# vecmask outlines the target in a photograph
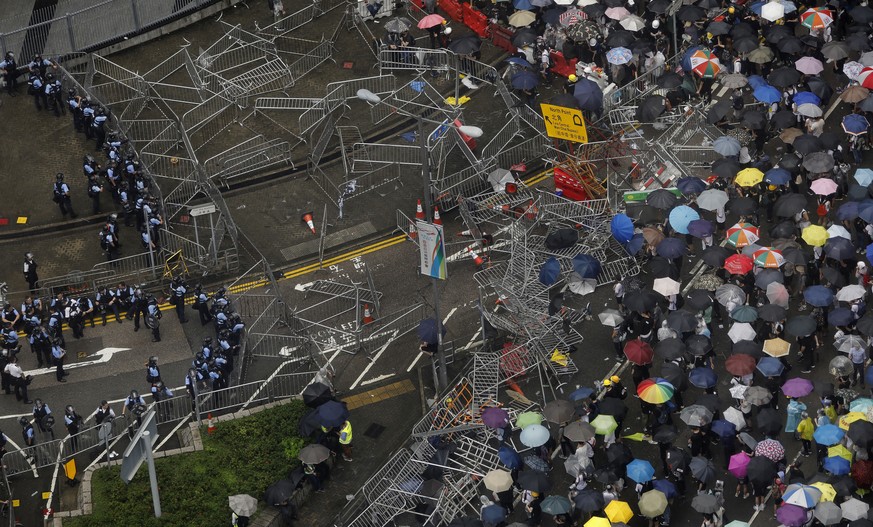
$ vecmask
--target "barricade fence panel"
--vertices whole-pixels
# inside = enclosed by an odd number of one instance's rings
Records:
[[[326,61],[332,59],[333,42],[325,40],[304,56],[299,58],[288,66],[290,81],[288,86],[292,86],[304,76]]]

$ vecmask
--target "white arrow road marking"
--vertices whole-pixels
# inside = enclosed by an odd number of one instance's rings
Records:
[[[104,348],[89,356],[97,359],[73,363],[63,366],[65,370],[78,368],[109,362],[113,355],[118,352],[130,350],[132,348],[123,348],[110,347]],[[25,375],[31,375],[35,376],[53,373],[57,370],[54,366],[46,368],[36,369],[25,372]]]
[[[392,335],[387,341],[373,357],[358,377],[350,387],[349,390],[354,390],[358,386],[369,371],[388,347],[394,342],[399,332],[398,330],[393,330]]]
[[[314,284],[314,282],[308,282],[310,283],[300,284],[296,284],[294,288],[296,291],[300,292],[304,292]]]
[[[420,351],[408,367],[406,371],[409,372],[414,368],[423,355],[423,351]],[[453,314],[457,311],[458,307],[454,307],[450,311],[444,319],[442,325],[445,326],[445,325]]]

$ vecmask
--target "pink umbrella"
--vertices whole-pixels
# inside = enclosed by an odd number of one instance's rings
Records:
[[[821,178],[816,180],[811,183],[810,187],[817,195],[827,196],[835,193],[838,187],[836,183],[832,180],[828,178]]]
[[[438,26],[445,22],[445,19],[441,16],[437,14],[429,14],[424,17],[418,22],[417,27],[421,29],[425,29],[433,27]]]
[[[791,378],[781,388],[784,394],[789,397],[803,397],[810,394],[814,388],[813,384],[810,380],[801,378]]]
[[[789,304],[789,293],[783,284],[773,282],[767,286],[766,293],[768,299],[771,303],[780,305],[783,307],[787,308]]]
[[[759,442],[754,451],[755,455],[765,457],[777,464],[785,455],[785,449],[778,441],[771,439],[766,439],[760,442]]]
[[[630,12],[626,8],[622,7],[612,7],[605,10],[605,15],[609,18],[620,21],[630,15]]]
[[[744,452],[741,452],[730,457],[728,471],[739,479],[746,477],[747,471],[747,467],[751,459],[749,455]]]
[[[813,57],[805,56],[795,62],[796,69],[802,73],[809,75],[816,75],[822,72],[824,68],[821,61]]]

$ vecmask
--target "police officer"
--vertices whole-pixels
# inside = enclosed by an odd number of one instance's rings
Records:
[[[201,325],[205,325],[212,320],[212,316],[209,311],[209,302],[210,298],[207,293],[203,291],[202,285],[198,283],[195,287],[194,292],[194,308],[198,311],[201,323]]]
[[[2,355],[6,362],[3,371],[3,387],[9,394],[9,387],[14,388],[17,401],[22,401],[26,404],[30,404],[33,402],[27,398],[27,378],[18,363],[17,357],[13,356],[8,356],[5,349]]]
[[[14,52],[7,52],[4,59],[0,64],[0,69],[2,71],[8,94],[11,96],[16,96],[18,83],[17,81],[18,73],[18,67],[14,57]]]
[[[38,73],[31,73],[28,79],[29,88],[28,89],[29,93],[33,96],[35,105],[37,110],[41,111],[44,105],[47,109],[47,101],[45,91],[45,83]]]
[[[129,411],[136,419],[137,427],[141,425],[142,421],[142,415],[146,409],[146,403],[143,397],[139,394],[137,390],[133,389],[125,400],[121,415],[125,415]],[[132,425],[127,429],[131,435],[135,429],[134,429]]]
[[[28,289],[32,292],[37,288],[38,284],[37,264],[34,259],[34,255],[29,252],[25,254],[23,268],[24,279],[28,284]]]
[[[216,334],[220,333],[221,330],[225,329],[229,329],[229,319],[227,315],[225,306],[218,306],[214,301],[212,307],[212,308],[215,313],[214,315],[215,323]]]
[[[68,92],[67,105],[71,114],[74,128],[76,132],[83,132],[83,123],[84,119],[82,111],[82,99],[76,93],[75,89],[71,88]]]
[[[95,423],[97,424],[101,424],[105,421],[114,419],[116,416],[114,410],[112,410],[107,400],[102,400],[99,406],[95,411],[94,415]]]
[[[65,344],[65,340],[63,336],[62,329],[63,319],[64,321],[63,313],[60,306],[54,306],[48,321],[48,327],[47,327],[49,336],[60,340],[63,347]]]
[[[55,79],[53,74],[49,73],[45,78],[42,89],[44,95],[43,100],[46,110],[50,109],[55,113],[56,117],[60,117],[63,106],[61,103],[60,92],[62,89],[60,81]]]
[[[146,365],[146,382],[150,384],[154,384],[162,380],[161,377],[160,369],[158,365],[158,356],[150,356],[148,361]]]
[[[74,219],[78,216],[74,211],[72,206],[69,186],[64,181],[64,177],[63,173],[58,173],[56,176],[56,181],[53,188],[54,194],[54,200],[59,206],[61,212],[64,217],[66,217],[68,213]]]
[[[129,185],[127,181],[121,180],[119,184],[118,199],[121,206],[124,217],[125,226],[132,226],[134,209],[129,190]]]
[[[100,239],[101,249],[103,249],[107,257],[107,261],[111,261],[118,258],[119,254],[117,238],[113,234],[109,225],[104,225],[104,226],[99,235]]]
[[[233,356],[238,353],[239,346],[233,345],[231,341],[231,331],[227,330],[222,330],[218,337],[218,343],[219,349],[227,362],[228,374],[233,368]]]
[[[93,135],[93,131],[92,126],[96,112],[87,97],[81,103],[83,122],[83,127],[87,139],[92,139]]]
[[[195,387],[195,383],[202,386],[204,379],[202,372],[192,368],[185,377],[185,383],[184,383],[186,390],[191,398],[192,412],[195,411],[195,394],[197,387]]]
[[[131,286],[127,286],[125,282],[121,282],[113,289],[113,293],[118,303],[119,310],[125,312],[125,318],[129,320],[133,318],[133,301],[135,289]],[[122,319],[120,318],[117,320],[122,324]]]
[[[57,64],[50,60],[43,58],[41,54],[35,54],[32,60],[28,65],[28,69],[32,72],[37,72],[40,76],[45,77],[47,73],[48,68],[51,67],[54,69],[57,69]]]
[[[91,177],[90,176],[98,174],[101,168],[100,166],[92,156],[87,153],[83,158],[83,173],[87,179]]]
[[[68,374],[64,370],[63,366],[66,350],[61,346],[59,341],[56,339],[52,341],[52,355],[54,364],[56,367],[56,378],[58,382],[67,382],[65,378]]]
[[[131,304],[130,310],[128,312],[128,318],[133,318],[134,322],[134,332],[138,331],[140,326],[140,316],[141,314],[144,321],[148,315],[147,302],[147,298],[145,292],[139,287],[134,289],[130,298]]]
[[[174,305],[180,323],[187,323],[188,321],[185,314],[185,296],[187,292],[187,285],[181,277],[174,277],[171,282],[170,289],[170,303]]]
[[[29,337],[29,341],[31,345],[31,350],[36,356],[38,364],[38,368],[47,367],[52,364],[51,355],[51,339],[49,334],[44,325],[40,325],[31,332]]]
[[[84,316],[80,305],[78,299],[73,298],[69,302],[64,314],[64,316],[73,334],[74,338],[78,339],[84,337]]]
[[[233,352],[236,354],[238,350],[245,327],[245,325],[239,313],[234,312],[231,317],[230,332],[231,330],[230,340],[231,344],[237,349]]]
[[[2,458],[7,452],[7,451],[6,447],[8,443],[8,439],[2,431],[0,431],[0,458]]]
[[[95,326],[95,319],[97,311],[95,308],[95,302],[86,296],[81,296],[78,301],[79,308],[82,314],[83,322],[86,320],[90,320],[90,324],[93,329]]]
[[[87,192],[88,197],[92,199],[92,214],[96,215],[100,213],[100,196],[103,191],[103,188],[97,174],[95,173],[89,176]]]
[[[39,298],[34,299],[32,296],[27,296],[22,303],[20,308],[24,322],[24,332],[29,335],[33,329],[41,324],[42,310],[42,304]]]
[[[37,426],[42,433],[50,433],[54,439],[51,423],[54,420],[47,420],[46,417],[52,414],[51,409],[41,399],[37,398],[34,402],[34,405],[32,409],[32,414]]]
[[[5,323],[3,328],[0,332],[0,336],[2,336],[2,346],[5,351],[7,351],[10,356],[16,355],[20,350],[19,338],[17,333],[11,324]]]
[[[209,368],[209,376],[212,381],[212,390],[217,390],[228,387],[227,379],[220,367],[214,365]]]
[[[215,351],[212,337],[206,337],[202,344],[200,353],[201,353],[205,361],[210,361],[214,355]]]
[[[108,110],[101,106],[97,111],[94,117],[91,125],[93,137],[95,138],[97,150],[101,149],[106,137],[106,123],[108,119]]]
[[[74,454],[78,449],[78,439],[77,435],[80,429],[80,426],[84,420],[75,410],[72,405],[68,405],[65,407],[64,422],[70,437],[70,445]]]
[[[9,302],[5,302],[3,308],[2,313],[0,313],[0,320],[4,325],[8,324],[11,326],[18,326],[21,320],[21,316],[18,310],[13,307]]]
[[[107,322],[107,312],[111,310],[115,316],[118,323],[122,323],[122,318],[119,307],[120,302],[115,293],[115,290],[111,290],[105,286],[101,286],[95,297],[97,308],[101,315],[102,319],[102,325],[105,326]]]
[[[161,312],[158,306],[157,301],[153,295],[149,295],[147,305],[148,316],[146,320],[149,327],[151,328],[153,337],[151,342],[161,342],[160,329],[160,320],[162,316]]]
[[[22,431],[22,436],[24,443],[26,447],[31,447],[35,446],[35,431],[30,421],[26,417],[22,416],[19,420],[19,422],[23,428]],[[32,457],[32,454],[28,453],[27,457]]]

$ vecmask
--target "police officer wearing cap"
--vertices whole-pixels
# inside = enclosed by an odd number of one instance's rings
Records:
[[[96,150],[101,149],[106,137],[106,125],[108,118],[108,110],[101,106],[97,111],[91,125],[93,136],[96,142]]]
[[[185,296],[187,292],[187,284],[183,281],[181,277],[174,277],[170,286],[170,295],[171,293],[170,303],[174,305],[180,323],[187,323],[188,321],[185,314]]]
[[[53,199],[55,203],[57,203],[63,216],[66,217],[68,214],[74,219],[78,216],[74,211],[72,206],[70,194],[70,187],[64,181],[64,173],[58,173],[53,188]]]
[[[24,257],[23,272],[25,280],[28,284],[29,291],[34,291],[38,285],[37,263],[35,262],[33,253],[27,252]]]
[[[205,325],[213,319],[209,309],[209,302],[210,298],[208,294],[204,292],[201,284],[197,284],[194,291],[194,308],[198,311],[201,323],[201,325]]]

